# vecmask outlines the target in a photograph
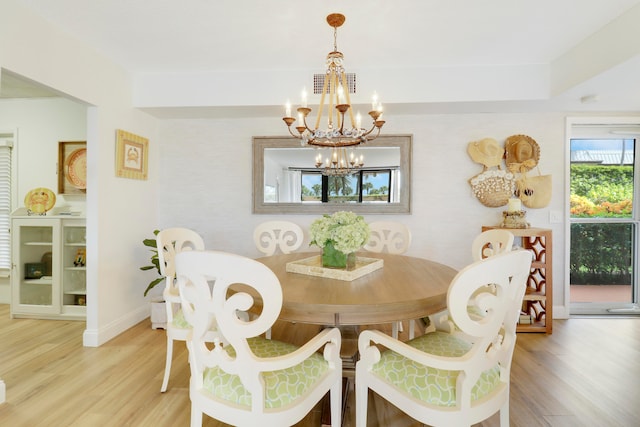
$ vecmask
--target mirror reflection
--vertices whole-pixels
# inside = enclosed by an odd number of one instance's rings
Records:
[[[383,136],[358,147],[336,150],[303,146],[292,138],[254,137],[254,148],[254,213],[320,213],[346,209],[364,213],[409,213],[411,137],[407,136]]]

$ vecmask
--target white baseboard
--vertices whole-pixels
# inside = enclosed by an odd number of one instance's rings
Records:
[[[150,313],[150,309],[148,305],[145,305],[123,316],[108,325],[98,330],[94,329],[86,329],[83,334],[83,346],[88,347],[97,347],[101,345],[130,328],[149,317]]]
[[[553,309],[553,318],[556,319],[569,319],[570,317],[570,311],[568,307],[563,305],[564,306],[554,306]]]

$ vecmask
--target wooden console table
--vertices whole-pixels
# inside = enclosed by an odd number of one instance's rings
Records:
[[[517,327],[517,332],[541,332],[552,333],[553,286],[552,265],[552,233],[551,229],[535,228],[511,229],[507,229],[517,238],[521,239],[521,248],[532,251],[533,257],[531,271],[527,283],[526,293],[523,300],[522,315],[531,317],[531,324],[519,323]],[[483,226],[481,231],[502,228],[497,226]]]

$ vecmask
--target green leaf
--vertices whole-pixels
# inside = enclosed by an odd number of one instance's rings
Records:
[[[150,247],[157,250],[157,243],[155,239],[144,239],[143,242],[144,245],[148,247]]]
[[[160,277],[162,278],[158,278],[151,282],[149,284],[146,289],[144,293],[145,298],[146,297],[149,291],[158,284],[163,281],[164,281],[164,278]]]

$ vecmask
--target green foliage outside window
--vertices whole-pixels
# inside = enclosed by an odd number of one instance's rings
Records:
[[[572,217],[585,217],[630,218],[632,214],[633,186],[633,166],[610,166],[577,164],[571,166],[571,181],[570,212]]]
[[[623,284],[627,285],[631,284],[632,265],[631,267],[633,226],[629,223],[572,223],[571,230],[570,278],[572,284]],[[572,218],[632,218],[633,184],[633,166],[610,166],[577,164],[571,166],[571,183],[570,210]]]
[[[632,264],[632,224],[626,223],[573,223],[571,227],[570,284],[588,285],[593,284],[618,284],[627,285],[631,284]]]

